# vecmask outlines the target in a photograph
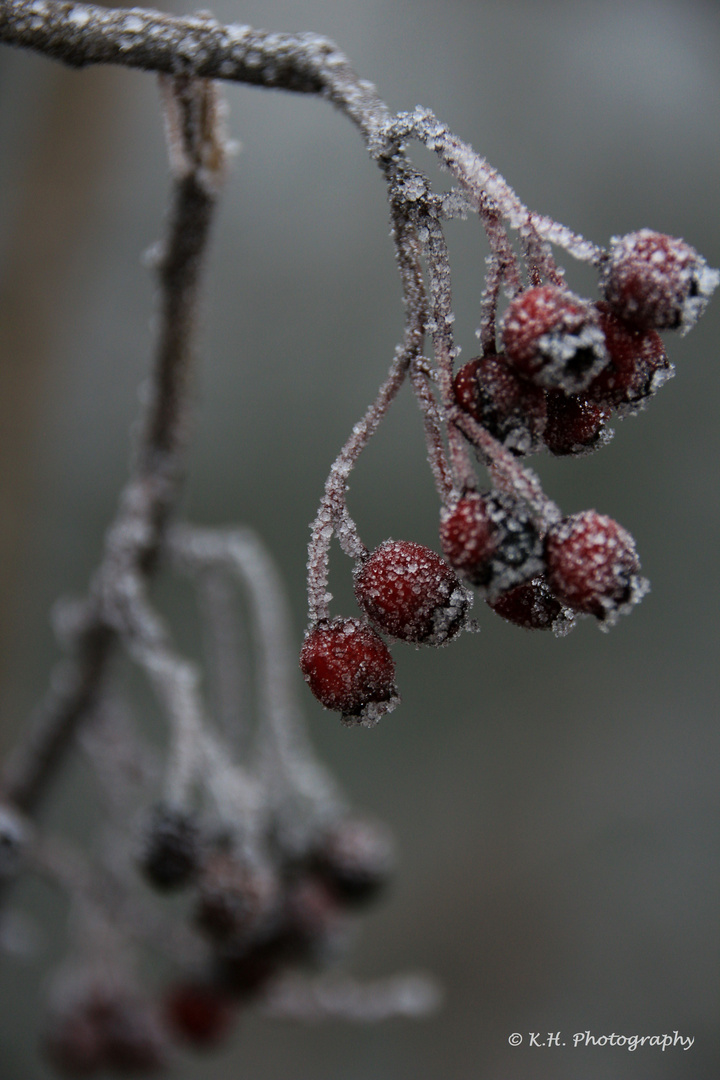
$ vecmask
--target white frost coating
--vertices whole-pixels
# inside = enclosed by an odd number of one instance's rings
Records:
[[[81,28],[85,26],[90,22],[91,16],[87,9],[83,7],[77,7],[72,9],[72,10],[67,17],[68,22],[78,28]]]
[[[588,240],[564,226],[543,215],[532,214],[531,219],[534,226],[541,237],[548,242],[562,248],[581,262],[597,263],[603,254],[602,249]]]
[[[705,309],[713,293],[720,283],[720,271],[709,268],[703,259],[694,276],[694,280],[697,290],[697,296],[688,296],[683,305],[680,333],[684,335],[693,327]]]
[[[229,24],[224,29],[224,36],[225,42],[227,45],[240,43],[246,40],[251,30],[249,26],[242,24]]]
[[[34,2],[29,5],[28,10],[30,13],[37,14],[43,14],[47,12],[47,6],[44,0],[34,0]]]
[[[125,32],[131,34],[137,34],[142,32],[145,28],[145,23],[137,16],[131,13],[121,22],[121,29]]]

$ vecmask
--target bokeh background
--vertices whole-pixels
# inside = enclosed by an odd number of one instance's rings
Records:
[[[692,335],[668,343],[678,373],[641,416],[618,424],[614,442],[595,457],[535,462],[549,493],[569,512],[595,506],[632,530],[654,591],[607,636],[586,621],[566,640],[526,634],[480,609],[481,631],[435,653],[396,648],[403,705],[371,732],[345,729],[315,704],[297,679],[316,744],[357,804],[391,823],[403,856],[392,894],[366,921],[350,967],[365,976],[418,968],[433,972],[445,987],[444,1010],[425,1022],[394,1021],[368,1029],[338,1023],[309,1028],[246,1017],[231,1048],[214,1058],[188,1058],[179,1076],[265,1080],[574,1080],[715,1077],[720,1070],[718,1011],[718,445],[720,303],[717,299]],[[126,472],[130,430],[151,348],[155,285],[140,256],[160,234],[169,181],[153,76],[113,69],[70,72],[43,59],[4,48],[0,53],[0,570],[3,749],[9,746],[41,692],[56,651],[47,615],[56,596],[84,590]],[[329,464],[386,372],[403,323],[383,186],[353,127],[324,102],[229,85],[229,127],[242,146],[227,183],[208,269],[196,429],[184,510],[195,522],[252,522],[284,570],[299,644],[305,617],[304,570],[308,532]],[[597,0],[593,3],[445,0],[216,0],[215,16],[278,30],[313,30],[334,38],[395,111],[425,103],[503,172],[525,202],[597,240],[645,226],[683,237],[720,265],[720,8],[710,0]],[[405,392],[352,476],[351,507],[369,546],[392,534],[437,546],[437,502],[425,460],[419,417]],[[28,963],[6,959],[0,979],[0,1076],[36,1080],[48,1074],[36,1052],[39,986],[63,953],[61,901],[38,885],[18,894],[41,925],[41,952]],[[471,357],[486,248],[476,222],[450,226],[459,342]],[[694,1035],[692,1050],[510,1048],[509,1034],[586,1031],[600,1033]],[[95,798],[89,775],[73,764],[47,811],[52,824],[77,829]],[[332,582],[340,611],[352,610],[348,564],[336,551]],[[568,266],[570,282],[592,295],[592,280]],[[179,0],[159,6],[183,14],[193,6]],[[419,148],[415,160],[440,177]]]

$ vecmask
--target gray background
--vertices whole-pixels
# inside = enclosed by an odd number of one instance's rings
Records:
[[[479,610],[482,632],[435,653],[396,648],[403,705],[372,732],[344,729],[299,687],[317,745],[356,802],[392,824],[403,856],[393,894],[366,921],[350,966],[368,976],[417,967],[434,972],[447,990],[444,1011],[422,1024],[397,1021],[364,1030],[341,1024],[305,1028],[244,1018],[232,1047],[217,1058],[189,1059],[181,1075],[279,1080],[472,1080],[699,1078],[718,1074],[717,499],[720,304],[717,300],[692,336],[667,342],[678,374],[640,417],[619,423],[611,446],[581,460],[535,460],[548,491],[569,512],[595,506],[632,530],[654,591],[608,636],[586,621],[565,641],[522,632]],[[3,543],[3,746],[8,746],[44,685],[55,650],[46,615],[55,597],[85,588],[126,470],[128,434],[150,349],[154,286],[139,257],[160,232],[168,178],[153,77],[119,70],[67,72],[42,59],[4,49],[0,54],[0,273],[4,340],[0,394]],[[298,643],[305,617],[304,568],[308,530],[330,461],[375,392],[401,333],[402,315],[382,184],[352,127],[324,102],[228,86],[230,132],[241,142],[217,223],[206,294],[196,436],[184,509],[200,523],[253,522],[287,576]],[[720,12],[702,2],[489,3],[452,0],[217,2],[216,16],[279,30],[312,30],[333,37],[394,110],[426,104],[502,171],[524,201],[599,242],[645,225],[684,238],[720,264]],[[351,508],[369,545],[392,534],[437,546],[437,503],[425,459],[418,416],[405,392],[352,477]],[[46,928],[41,965],[3,965],[0,1073],[8,1078],[45,1076],[35,1052],[38,981],[63,952],[56,894],[34,885],[20,895]],[[509,1033],[585,1031],[633,1034],[679,1032],[696,1037],[692,1051],[511,1049]],[[471,357],[486,249],[477,222],[450,226],[459,342]],[[73,766],[49,813],[76,831],[94,796],[86,773]],[[332,570],[338,612],[351,608],[348,565],[336,550]],[[570,280],[591,295],[591,278],[568,267]],[[166,610],[183,610],[164,587]],[[419,148],[416,162],[438,174]]]

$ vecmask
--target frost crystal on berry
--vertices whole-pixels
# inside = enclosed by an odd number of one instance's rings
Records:
[[[386,713],[392,711],[400,701],[395,684],[395,666],[387,645],[373,629],[356,619],[339,617],[318,624],[308,632],[301,651],[300,664],[303,675],[312,693],[326,708],[340,712],[346,722],[372,726]]]
[[[508,306],[503,323],[503,344],[509,361],[520,375],[543,387],[562,389],[571,394],[583,391],[608,362],[608,356],[596,308],[557,286],[543,284],[520,294]]]
[[[649,584],[640,574],[640,566],[633,537],[614,520],[591,510],[564,519],[549,530],[545,542],[548,584],[553,592],[573,610],[595,616],[604,627],[614,624],[619,614],[627,613],[648,591]]]
[[[691,329],[705,308],[720,279],[720,272],[709,268],[697,251],[684,241],[647,229],[612,239],[608,255],[601,265],[600,288],[612,308],[621,318],[638,327],[660,330],[680,329],[683,333]]]
[[[464,627],[468,610],[472,602],[471,594],[463,587],[453,570],[434,551],[416,542],[388,540],[360,563],[355,574],[355,593],[358,603],[372,621],[387,634],[407,642],[432,645],[442,645],[456,636]]]

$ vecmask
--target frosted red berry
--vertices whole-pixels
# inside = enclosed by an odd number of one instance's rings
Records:
[[[484,494],[472,492],[462,497],[452,506],[445,509],[441,517],[440,534],[443,551],[450,564],[467,580],[493,597],[542,572],[542,543],[532,519],[525,509],[514,500],[497,492]]]
[[[164,1010],[167,1024],[173,1034],[180,1040],[200,1049],[215,1047],[230,1033],[237,1015],[237,1010],[228,995],[211,983],[199,980],[178,983],[170,987],[165,997]]]
[[[507,309],[503,322],[502,339],[508,361],[519,374],[539,386],[562,389],[569,393],[582,392],[605,365],[608,359],[597,311],[594,306],[555,285],[543,285],[528,290],[515,297]]]
[[[570,629],[572,622],[571,614],[553,594],[542,577],[537,577],[502,594],[489,604],[493,611],[507,621],[528,630],[554,630],[558,633],[563,633]]]
[[[303,675],[312,693],[326,708],[340,712],[348,720],[369,725],[394,708],[399,700],[395,683],[395,665],[387,645],[374,629],[353,618],[335,618],[318,624],[308,632],[301,651],[300,664]]]
[[[454,571],[436,552],[416,542],[389,540],[382,544],[361,562],[355,573],[355,595],[360,606],[379,629],[394,637],[410,643],[441,645],[455,637],[464,626],[471,596],[458,579]]]
[[[611,518],[590,510],[566,518],[550,528],[545,539],[548,585],[558,598],[576,611],[593,615],[602,622],[612,623],[616,617],[642,598],[648,588],[647,583],[640,575],[640,565],[633,539],[627,531]]]
[[[543,436],[543,440],[548,450],[557,457],[585,453],[609,442],[610,435],[605,426],[611,411],[609,407],[588,399],[585,395],[570,396],[559,390],[547,391],[547,420]],[[598,378],[603,378],[603,371]]]
[[[697,251],[684,241],[647,229],[613,238],[606,258],[601,266],[600,288],[613,311],[622,319],[639,328],[661,330],[679,329],[686,331],[694,325],[720,280],[718,271],[710,269]]]
[[[476,493],[470,493],[459,500],[455,505],[444,512],[441,519],[440,536],[443,552],[449,563],[471,583],[477,585],[486,584],[491,573],[491,564],[498,547],[498,528],[486,499]]]
[[[511,368],[503,355],[490,354],[470,361],[458,370],[454,379],[455,399],[460,408],[481,424],[500,442],[516,454],[526,454],[537,448],[538,438],[545,426],[545,394],[541,388],[521,378]]]
[[[600,301],[597,306],[610,360],[608,364],[592,381],[586,392],[587,399],[617,408],[621,413],[637,411],[656,390],[675,373],[667,358],[661,338],[655,330],[640,329],[624,322],[613,313],[608,303]]]

